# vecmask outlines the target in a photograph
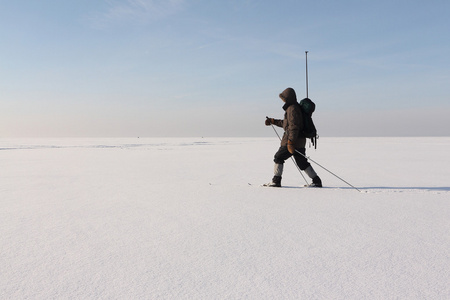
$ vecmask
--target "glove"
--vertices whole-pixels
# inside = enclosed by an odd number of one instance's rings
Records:
[[[274,124],[274,119],[272,118],[266,118],[265,123],[266,126],[268,126],[272,124]]]
[[[288,151],[292,154],[296,153],[295,152],[295,148],[294,143],[290,140],[288,140],[287,147]]]

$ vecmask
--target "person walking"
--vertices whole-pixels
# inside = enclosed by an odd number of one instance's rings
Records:
[[[281,142],[280,147],[274,156],[274,176],[271,182],[263,186],[272,187],[281,187],[281,183],[283,171],[284,162],[293,155],[298,167],[308,175],[313,180],[309,187],[322,187],[322,181],[308,161],[305,156],[306,151],[305,147],[306,143],[306,138],[301,136],[300,132],[303,130],[303,121],[301,108],[297,100],[295,90],[291,88],[286,88],[279,96],[284,103],[283,108],[285,112],[284,119],[266,118],[265,124],[266,126],[275,125],[284,129],[284,133]],[[303,154],[303,155],[296,152],[296,150]]]

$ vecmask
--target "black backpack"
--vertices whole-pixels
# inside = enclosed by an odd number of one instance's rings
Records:
[[[315,110],[315,103],[313,102],[308,98],[303,98],[305,99],[301,100],[299,104],[301,108],[303,121],[303,130],[298,134],[302,137],[309,138],[316,149],[317,147],[317,137],[318,139],[317,131],[312,119],[312,114]]]

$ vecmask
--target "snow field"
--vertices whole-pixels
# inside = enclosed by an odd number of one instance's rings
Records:
[[[287,161],[281,189],[258,187],[272,178],[273,158],[279,143],[276,138],[175,138],[169,139],[88,139],[0,140],[0,215],[1,253],[0,298],[5,299],[327,299],[450,299],[450,236],[450,181],[450,138],[320,138],[317,151],[307,147],[307,155],[360,189],[361,194],[314,164],[326,187],[322,189],[300,188],[305,183],[291,161]]]

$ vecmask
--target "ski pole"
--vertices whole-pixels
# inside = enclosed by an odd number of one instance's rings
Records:
[[[307,159],[313,162],[322,168],[342,181],[346,183],[346,184],[360,192],[362,191],[360,190],[340,177],[335,174],[317,162],[313,160],[297,150],[295,150],[296,152],[300,154]]]
[[[292,160],[294,164],[297,168],[307,185],[308,185],[308,183],[306,179],[301,171],[301,170],[297,164],[292,156],[291,155],[291,160]],[[272,127],[279,139],[281,142],[281,138],[273,125],[272,123],[271,125]],[[267,120],[268,119],[270,118],[266,116]]]

